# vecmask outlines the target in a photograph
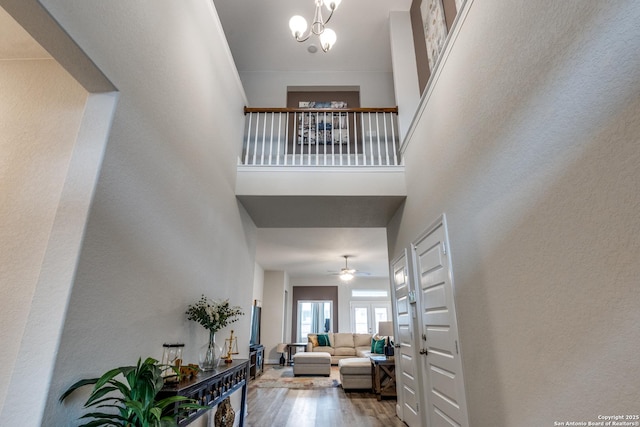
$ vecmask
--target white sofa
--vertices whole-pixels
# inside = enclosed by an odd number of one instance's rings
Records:
[[[367,358],[371,353],[372,334],[342,333],[330,333],[324,334],[329,336],[330,346],[324,346],[314,345],[314,336],[317,340],[317,334],[308,334],[307,352],[325,352],[331,354],[331,365],[337,365],[339,360],[349,358]]]

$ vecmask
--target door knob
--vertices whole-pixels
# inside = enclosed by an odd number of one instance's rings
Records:
[[[419,352],[419,353],[424,355],[428,355],[428,350],[426,349],[421,349]]]
[[[401,348],[401,344],[397,343],[393,346],[396,348]]]

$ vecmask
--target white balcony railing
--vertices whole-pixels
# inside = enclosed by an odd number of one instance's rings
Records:
[[[292,108],[245,108],[245,127],[243,151],[241,161],[241,165],[264,166],[396,166],[402,164],[399,152],[399,136],[397,130],[397,108],[310,109]]]

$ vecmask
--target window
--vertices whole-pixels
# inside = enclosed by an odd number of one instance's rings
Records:
[[[321,333],[331,331],[331,327],[332,301],[298,301],[298,313],[297,317],[298,321],[297,330],[297,342],[306,342],[308,333]]]
[[[386,290],[378,290],[356,289],[352,289],[351,293],[352,297],[368,297],[366,298],[380,297],[387,298],[388,296],[388,291]]]
[[[378,334],[378,323],[382,321],[386,321],[391,319],[391,308],[390,303],[386,302],[382,303],[378,302],[351,302],[351,329],[356,333],[363,333]]]

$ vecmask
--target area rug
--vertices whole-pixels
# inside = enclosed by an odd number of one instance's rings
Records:
[[[332,367],[330,377],[316,376],[302,376],[294,377],[292,367],[278,367],[266,367],[264,372],[252,385],[258,388],[278,388],[301,389],[308,389],[331,388],[340,386],[338,367]]]

